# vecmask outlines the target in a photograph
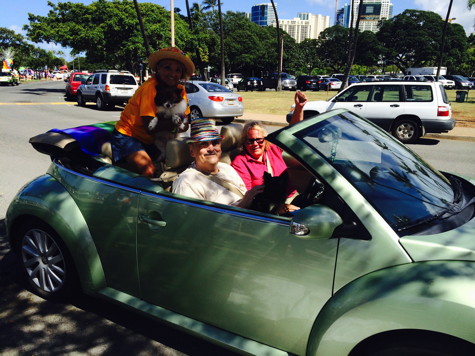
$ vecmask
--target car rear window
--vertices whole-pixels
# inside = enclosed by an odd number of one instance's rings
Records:
[[[82,83],[85,83],[86,81],[89,77],[89,75],[85,74],[83,75],[75,75],[73,81],[78,81]]]
[[[200,84],[203,88],[209,92],[231,92],[231,90],[229,90],[226,88],[220,85],[212,83],[204,83]]]
[[[121,84],[132,85],[136,85],[136,83],[135,78],[129,75],[111,75],[110,78],[110,84]]]

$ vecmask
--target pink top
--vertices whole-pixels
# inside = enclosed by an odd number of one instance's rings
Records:
[[[273,172],[272,171],[272,176],[278,176],[287,169],[287,167],[282,157],[282,150],[278,147],[272,144],[264,153],[263,161],[261,162],[255,159],[248,153],[244,151],[236,156],[231,165],[237,172],[242,179],[248,190],[257,185],[260,185],[264,183],[263,175],[267,170],[266,159],[268,159]]]

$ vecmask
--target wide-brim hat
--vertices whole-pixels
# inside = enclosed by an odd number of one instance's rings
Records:
[[[156,66],[161,60],[166,59],[170,59],[175,60],[181,63],[185,68],[186,73],[187,77],[191,77],[195,70],[194,64],[188,56],[177,47],[167,47],[159,50],[151,54],[148,58],[148,63],[150,68],[154,71],[156,70]]]
[[[191,121],[190,138],[186,140],[188,143],[199,142],[211,141],[213,140],[222,139],[222,138],[215,126],[212,120],[204,118],[199,118]]]

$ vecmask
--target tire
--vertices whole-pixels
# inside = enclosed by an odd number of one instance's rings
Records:
[[[190,108],[190,120],[193,120],[199,118],[203,118],[202,113],[198,107],[194,106]]]
[[[107,105],[104,101],[101,95],[97,95],[96,100],[96,106],[98,110],[105,110],[107,109]]]
[[[392,129],[392,135],[397,138],[401,142],[406,144],[415,142],[419,139],[420,135],[420,131],[419,126],[414,120],[408,119],[403,119],[396,121]]]
[[[16,236],[16,248],[27,283],[34,293],[48,300],[63,300],[72,296],[73,292],[77,289],[78,282],[77,274],[72,259],[64,244],[58,235],[51,227],[39,220],[35,219],[27,222],[18,232]]]
[[[356,347],[348,356],[451,356],[455,355],[464,356],[474,355],[475,350],[475,346],[467,341],[450,336],[434,333],[420,331],[412,335],[402,332],[396,332],[396,335],[401,334],[405,337],[376,337],[368,342],[364,342]]]
[[[79,91],[77,94],[77,102],[78,106],[80,106],[84,107],[86,104],[86,103],[83,98],[82,94]]]

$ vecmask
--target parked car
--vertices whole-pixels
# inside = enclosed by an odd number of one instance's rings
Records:
[[[223,86],[232,91],[234,89],[234,85],[233,84],[229,79],[225,78],[225,84]],[[217,77],[219,78],[212,78],[211,81],[216,83],[222,85],[221,80],[221,78]]]
[[[355,83],[333,97],[325,101],[308,101],[304,108],[304,116],[322,113],[333,109],[342,108],[351,110],[366,118],[390,132],[403,143],[412,143],[418,140],[424,133],[440,133],[447,132],[453,129],[456,121],[452,117],[451,106],[444,88],[440,82],[410,82],[398,81],[396,82],[379,82]],[[286,116],[289,123],[292,113],[291,112]]]
[[[0,71],[0,84],[3,85],[19,85],[19,76],[15,76],[11,71]]]
[[[473,85],[471,81],[469,81],[466,77],[459,75],[445,75],[444,77],[447,79],[453,80],[455,83],[455,88],[458,89],[464,89],[469,90],[473,88]]]
[[[282,90],[296,90],[297,88],[297,83],[296,81],[290,74],[282,72],[280,76],[281,76],[281,84]],[[271,73],[271,74],[263,76],[262,80],[263,80],[264,86],[267,90],[267,88],[272,89],[276,89],[278,84],[278,73]]]
[[[80,85],[85,84],[87,80],[91,75],[90,73],[82,72],[73,72],[69,77],[66,83],[65,91],[67,100],[71,100],[75,98],[77,93],[77,91]]]
[[[445,76],[439,75],[439,79],[438,81],[447,89],[451,89],[455,88],[455,83],[453,80],[449,80],[444,77]],[[432,75],[424,75],[425,78],[429,81],[435,82],[436,80],[436,76]]]
[[[222,86],[216,83],[201,81],[194,81],[185,83],[186,92],[189,100],[189,104],[191,112],[190,115],[192,119],[204,117],[209,118],[220,118],[224,123],[229,123],[233,121],[235,117],[243,116],[244,111],[244,107],[241,96]]]
[[[263,91],[265,90],[262,79],[257,77],[246,77],[242,79],[241,79],[236,86],[236,89],[239,91],[243,90],[246,91],[255,91],[253,90]]]
[[[30,139],[36,149],[53,156],[48,172],[23,186],[10,205],[5,218],[6,235],[27,283],[34,292],[46,299],[64,298],[82,292],[105,299],[152,318],[160,320],[236,352],[249,355],[311,355],[475,355],[475,253],[474,180],[438,171],[385,132],[359,116],[345,110],[335,110],[268,134],[267,139],[282,149],[294,187],[300,192],[300,208],[290,216],[281,216],[191,198],[171,193],[162,184],[105,162],[102,157],[85,154],[81,149],[82,141],[57,132],[49,132]],[[188,146],[183,140],[178,150],[166,152],[182,158],[181,164],[189,165]],[[79,131],[94,133],[91,125]],[[234,141],[224,133],[222,149],[225,141]]]
[[[226,77],[235,87],[243,77],[244,76],[240,73],[228,73]]]
[[[405,81],[412,81],[421,82],[434,81],[427,78],[423,75],[407,75],[402,79]]]
[[[319,89],[322,90],[328,91],[331,90],[338,90],[340,89],[342,84],[341,80],[340,80],[336,78],[323,78],[320,83],[319,85]]]
[[[97,109],[102,110],[113,107],[113,106],[126,104],[128,100],[132,97],[138,87],[138,84],[134,76],[129,71],[105,70],[98,70],[88,78],[85,83],[79,86],[77,92],[77,102],[79,106],[85,106],[88,101],[95,102]]]
[[[297,89],[304,91],[309,90],[318,91],[319,89],[319,78],[315,76],[305,75],[301,75],[303,76],[297,76],[296,79],[297,85]]]
[[[467,79],[472,82],[472,88],[475,88],[475,77],[468,77]]]
[[[357,77],[353,75],[349,75],[348,78],[348,85],[354,84],[355,83],[359,83],[360,81]],[[344,75],[345,74],[335,74],[331,77],[339,79],[341,81],[343,81]]]

